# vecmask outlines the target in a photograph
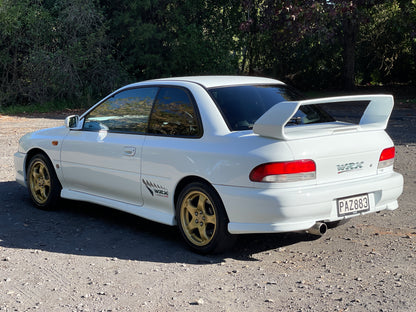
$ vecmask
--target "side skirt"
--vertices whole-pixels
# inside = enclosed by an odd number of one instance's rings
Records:
[[[67,199],[87,202],[101,205],[122,211],[147,219],[153,221],[172,226],[176,224],[175,216],[173,212],[171,214],[161,211],[156,208],[152,207],[145,206],[138,206],[113,200],[108,198],[100,197],[80,192],[67,189],[62,189],[61,193],[61,197]]]

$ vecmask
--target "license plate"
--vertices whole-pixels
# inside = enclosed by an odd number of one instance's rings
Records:
[[[337,199],[338,216],[342,216],[354,214],[361,212],[369,211],[370,209],[370,205],[369,198],[368,194],[362,194],[354,196]]]

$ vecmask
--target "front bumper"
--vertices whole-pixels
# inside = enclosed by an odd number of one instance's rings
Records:
[[[18,152],[14,154],[14,164],[16,172],[16,181],[20,184],[24,186],[26,186],[25,173],[25,160],[26,154],[19,152]]]
[[[397,200],[403,190],[403,178],[401,174],[393,172],[372,177],[328,184],[302,187],[282,188],[269,188],[265,189],[236,187],[215,185],[222,199],[230,221],[228,225],[229,232],[233,234],[254,233],[271,233],[307,230],[319,221],[329,222],[384,210],[395,210],[398,206]],[[344,217],[339,217],[337,212],[336,199],[364,193],[368,193],[371,206],[370,211],[355,214]]]

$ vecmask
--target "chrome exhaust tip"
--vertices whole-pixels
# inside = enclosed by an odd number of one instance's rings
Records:
[[[314,235],[321,236],[325,234],[327,230],[327,226],[325,223],[321,222],[317,222],[316,224],[309,229],[308,228],[307,233]]]

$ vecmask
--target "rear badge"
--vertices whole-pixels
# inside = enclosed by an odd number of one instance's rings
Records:
[[[164,187],[160,185],[154,184],[154,183],[143,179],[142,181],[153,197],[154,196],[165,197],[167,198],[168,196],[168,190]]]
[[[356,162],[343,164],[337,165],[337,168],[338,174],[342,174],[343,173],[357,170],[361,170],[363,167],[364,161],[359,161],[361,162]]]

